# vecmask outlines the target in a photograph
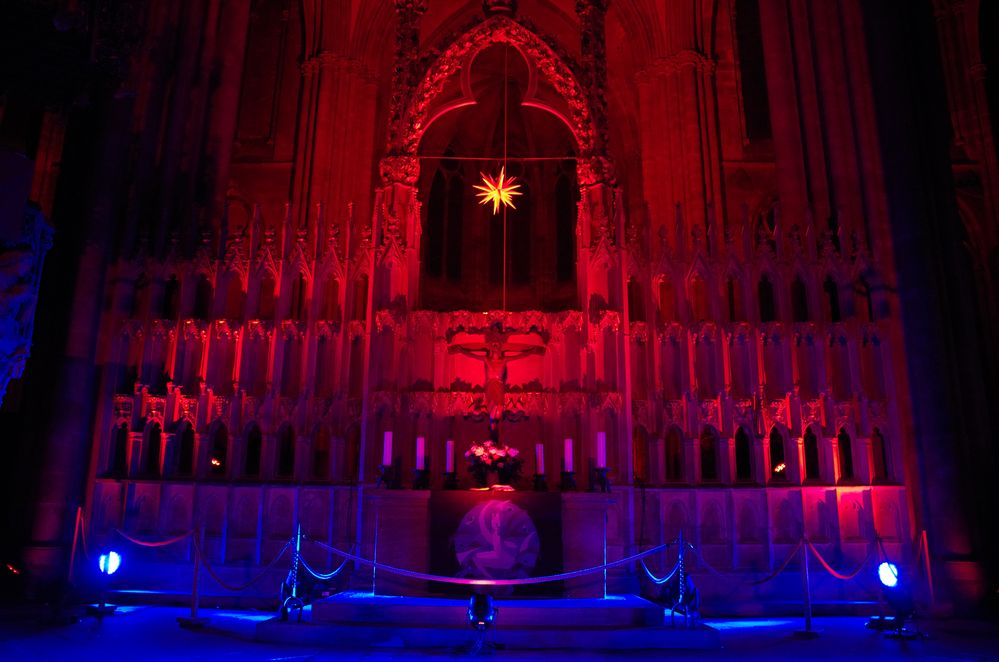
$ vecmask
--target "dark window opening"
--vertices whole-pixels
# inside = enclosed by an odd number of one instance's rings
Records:
[[[806,430],[804,437],[805,471],[805,478],[811,480],[818,480],[820,475],[818,439],[809,426]]]
[[[246,456],[244,468],[244,472],[247,477],[259,477],[261,468],[262,441],[262,433],[260,428],[254,423],[250,428],[247,434],[246,447]]]
[[[788,468],[786,462],[784,438],[776,428],[772,428],[769,437],[770,465],[771,479],[775,481],[786,481],[788,478]]]
[[[840,476],[841,480],[852,480],[854,477],[854,471],[852,455],[851,437],[841,428],[838,437],[838,448],[840,463]]]
[[[700,437],[701,477],[702,481],[713,481],[718,479],[717,454],[717,445],[715,436],[710,430],[705,430]]]
[[[772,134],[766,72],[763,47],[763,41],[758,0],[737,0],[736,5],[735,17],[740,74],[740,82],[746,131],[746,136],[750,141],[770,138]]]
[[[823,285],[823,289],[826,295],[827,311],[827,317],[830,322],[836,323],[841,321],[841,316],[838,287],[831,276],[827,276]]]
[[[736,433],[735,440],[736,462],[736,479],[739,481],[752,481],[752,463],[751,442],[749,436],[741,426]]]
[[[806,322],[810,319],[808,306],[807,291],[805,284],[800,276],[796,276],[792,283],[791,290],[792,308],[793,322]]]
[[[178,318],[180,310],[180,283],[176,275],[171,275],[166,282],[164,292],[163,305],[161,311],[161,319],[174,320]]]
[[[765,323],[774,321],[777,319],[774,287],[768,275],[763,275],[758,284],[760,322]]]

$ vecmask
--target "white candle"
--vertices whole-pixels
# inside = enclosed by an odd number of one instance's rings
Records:
[[[564,441],[564,471],[569,472],[574,472],[573,463],[573,442],[571,438],[566,438]]]
[[[392,431],[386,431],[384,432],[382,465],[387,466],[392,466],[392,443],[393,435]]]
[[[454,441],[450,439],[446,441],[446,473],[454,473]]]
[[[419,435],[416,439],[416,470],[425,470],[425,438]]]
[[[545,475],[544,452],[544,446],[540,443],[536,443],[536,473],[539,475]]]
[[[606,468],[607,465],[606,460],[606,433],[602,431],[597,432],[596,443],[597,441],[597,460],[596,467],[599,469]]]

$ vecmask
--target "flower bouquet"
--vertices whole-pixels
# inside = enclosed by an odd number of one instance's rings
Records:
[[[509,485],[518,480],[523,462],[519,457],[519,451],[514,448],[488,440],[481,443],[473,443],[469,450],[465,452],[465,456],[469,461],[469,470],[472,474],[478,487],[483,488],[487,486],[488,472],[496,472],[500,484]]]

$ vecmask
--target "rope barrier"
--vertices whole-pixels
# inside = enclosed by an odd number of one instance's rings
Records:
[[[317,579],[324,581],[330,580],[337,577],[351,559],[344,558],[338,567],[329,573],[320,573],[312,568],[309,563],[305,560],[304,556],[299,555],[299,561],[305,569],[308,572]]]
[[[514,579],[472,579],[434,575],[405,569],[372,561],[352,553],[341,550],[322,542],[306,537],[306,540],[338,555],[373,568],[401,576],[421,580],[470,586],[515,586],[539,584],[570,579],[631,563],[664,550],[668,545],[661,545],[646,551],[608,563],[575,571],[537,577]]]
[[[828,573],[837,579],[844,581],[854,580],[865,567],[870,560],[874,551],[873,547],[869,548],[867,555],[860,563],[854,571],[844,574],[837,572],[822,556],[810,541],[804,540],[807,547]]]
[[[188,531],[173,538],[161,541],[143,541],[130,536],[119,529],[113,529],[113,531],[117,533],[126,540],[132,543],[140,546],[153,548],[167,546],[178,542],[190,536],[194,533],[193,529]]]
[[[238,586],[231,585],[222,580],[212,567],[202,549],[197,537],[193,538],[202,564],[211,577],[224,589],[233,592],[240,592],[248,588],[264,577],[284,554],[292,543],[294,539],[290,539],[281,549],[275,557],[255,576],[250,581],[245,584]]]
[[[640,560],[640,565],[648,577],[654,584],[659,585],[665,584],[665,583],[670,581],[677,573],[680,567],[681,566],[679,557],[672,570],[665,576],[661,578],[657,578],[648,567],[644,558]]]
[[[724,573],[715,569],[706,560],[698,549],[691,546],[697,557],[708,571],[720,578],[725,579],[735,579],[748,585],[759,585],[770,581],[774,579],[783,572],[800,549],[802,544],[800,539],[785,559],[776,570],[763,578],[750,581],[740,580],[735,573]]]

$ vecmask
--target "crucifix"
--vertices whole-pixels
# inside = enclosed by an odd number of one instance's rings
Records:
[[[508,343],[510,332],[503,330],[500,323],[496,323],[486,331],[484,343],[455,343],[450,345],[448,351],[452,354],[459,353],[482,362],[485,370],[485,403],[490,422],[490,435],[494,443],[498,443],[498,424],[503,414],[505,389],[508,363],[533,355],[541,355],[545,353],[545,346],[525,343]]]

